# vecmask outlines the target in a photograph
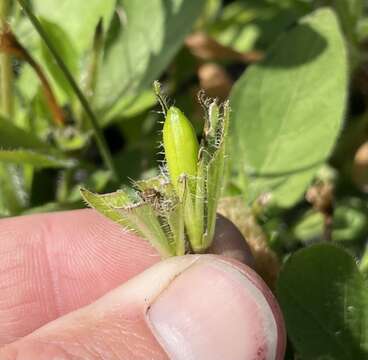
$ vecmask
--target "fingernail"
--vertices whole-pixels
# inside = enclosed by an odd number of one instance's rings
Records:
[[[277,326],[273,312],[268,302],[262,292],[248,277],[233,266],[223,261],[212,258],[206,258],[195,263],[176,278],[171,283],[157,298],[148,311],[148,318],[154,334],[171,359],[178,360],[207,359],[216,360],[225,359],[240,360],[275,359],[277,350]]]

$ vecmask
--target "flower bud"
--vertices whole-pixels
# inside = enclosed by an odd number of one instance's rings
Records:
[[[170,107],[167,113],[163,129],[163,142],[165,153],[166,161],[171,181],[176,191],[178,188],[178,181],[181,175],[185,173],[189,178],[197,176],[197,166],[199,146],[193,126],[184,114],[177,107]]]

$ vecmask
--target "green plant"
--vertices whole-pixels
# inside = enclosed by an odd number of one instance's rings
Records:
[[[2,0],[1,4],[0,71],[0,217],[42,212],[84,208],[79,188],[87,201],[114,220],[152,242],[163,257],[209,250],[215,228],[216,211],[223,213],[236,224],[247,240],[255,259],[255,268],[275,291],[282,307],[290,340],[286,358],[366,359],[368,352],[367,338],[368,210],[367,146],[368,136],[367,68],[368,10],[363,0],[230,0],[164,0],[142,2],[134,0],[80,1],[33,0],[12,2]],[[165,160],[156,145],[161,142],[162,114],[157,112],[157,103],[161,103],[166,120],[163,145],[168,171],[157,170],[156,162]],[[168,106],[157,85],[151,88],[154,79],[160,79],[164,92],[176,102],[175,107]],[[219,101],[194,100],[200,89]],[[177,117],[185,131],[181,135],[173,122]],[[230,106],[231,118],[228,134],[226,129]],[[181,144],[184,154],[175,156]],[[80,14],[86,14],[85,21],[80,22]]]
[[[166,118],[163,127],[163,144],[165,155],[165,165],[161,170],[161,175],[149,179],[136,182],[132,188],[103,195],[94,194],[85,189],[81,190],[83,197],[88,204],[109,218],[115,221],[149,241],[165,257],[185,254],[189,244],[192,251],[201,253],[206,251],[212,244],[215,228],[217,207],[224,181],[225,159],[227,155],[227,142],[230,110],[228,102],[220,106],[216,100],[207,99],[203,105],[207,106],[203,136],[199,147],[195,132],[190,122],[178,108],[174,107],[168,108],[160,91],[160,86],[157,81],[154,87]]]

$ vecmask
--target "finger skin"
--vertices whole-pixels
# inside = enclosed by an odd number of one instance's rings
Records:
[[[0,360],[96,360],[100,359],[113,360],[123,359],[136,360],[150,359],[154,360],[169,359],[183,360],[202,359],[221,360],[225,359],[240,360],[283,360],[286,337],[280,310],[272,294],[261,279],[248,267],[238,262],[212,255],[191,255],[180,257],[175,257],[159,263],[150,268],[91,304],[57,319],[22,339],[0,349]]]
[[[95,211],[86,209],[74,211],[26,216],[0,220],[0,345],[10,343],[28,334],[52,320],[92,302],[107,292],[159,261],[158,255],[147,242],[123,231],[121,227],[101,216]],[[212,249],[214,253],[227,255],[249,264],[248,253],[244,240],[232,223],[222,217],[216,227],[215,243],[220,244]]]
[[[107,359],[115,360],[122,359],[137,360],[150,359],[159,360],[168,359],[166,354],[154,336],[146,319],[146,313],[150,305],[158,294],[165,289],[174,278],[192,264],[197,258],[183,257],[181,261],[176,260],[172,262],[157,264],[158,268],[150,269],[134,278],[125,284],[113,290],[95,302],[74,312],[68,314],[48,324],[26,337],[0,349],[0,359],[8,360],[92,360]]]
[[[0,346],[14,341],[28,334],[45,324],[69,312],[89,304],[110,290],[121,284],[160,260],[158,255],[147,242],[123,231],[120,226],[104,218],[93,210],[86,209],[59,213],[33,215],[0,220]]]

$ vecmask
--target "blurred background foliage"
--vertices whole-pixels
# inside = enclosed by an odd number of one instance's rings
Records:
[[[162,116],[151,87],[154,80],[159,79],[170,100],[185,112],[200,134],[203,124],[203,110],[196,93],[203,88],[209,97],[230,98],[232,110],[231,152],[221,212],[229,216],[239,227],[252,245],[259,271],[272,287],[282,262],[296,250],[323,240],[341,245],[357,260],[363,274],[368,273],[368,56],[368,4],[362,0],[141,0],[62,0],[45,0],[11,1],[1,0],[0,177],[0,217],[85,207],[78,192],[81,186],[97,192],[113,191],[131,181],[156,175],[159,170],[157,164],[163,157],[160,149]],[[351,327],[368,323],[368,296],[366,291],[360,300],[364,303],[346,327],[351,352],[340,359],[363,359],[366,355],[368,338],[358,346]],[[291,337],[300,354],[307,359],[329,353],[321,344],[297,342],[302,333]],[[50,48],[50,44],[74,79],[83,97],[93,112],[94,122]],[[288,329],[298,315],[286,314]],[[355,274],[351,286],[362,286]],[[36,25],[30,21],[30,14],[36,15]],[[308,352],[309,345],[317,349],[317,353]],[[285,312],[291,305],[287,302],[282,304]],[[347,260],[340,254],[345,267]],[[290,346],[290,358],[295,358]],[[338,341],[345,340],[339,333]]]

